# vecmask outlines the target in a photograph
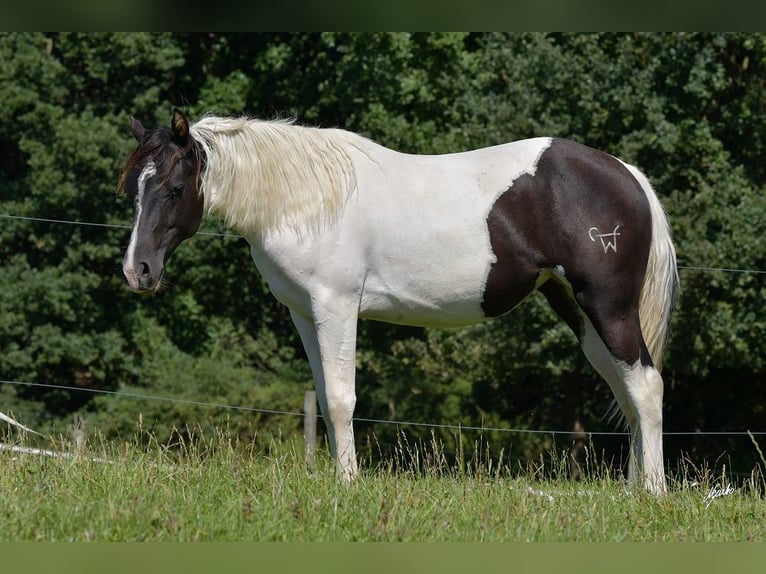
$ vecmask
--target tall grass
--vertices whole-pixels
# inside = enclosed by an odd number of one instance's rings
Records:
[[[570,481],[564,455],[553,455],[522,470],[479,451],[467,453],[456,463],[450,461],[439,444],[409,445],[403,437],[392,460],[367,469],[352,485],[337,481],[327,455],[319,456],[313,471],[307,471],[302,446],[275,441],[266,454],[223,433],[210,439],[184,431],[171,445],[161,445],[145,437],[120,444],[98,440],[88,443],[69,459],[0,451],[0,541],[659,541],[669,540],[714,541],[766,540],[766,505],[761,497],[765,481],[758,466],[750,477],[735,487],[706,470],[687,465],[680,476],[672,477],[669,495],[657,498],[639,490],[630,490],[591,454],[586,480]],[[75,445],[59,441],[51,445],[57,449],[74,449]],[[726,494],[705,500],[713,487]]]

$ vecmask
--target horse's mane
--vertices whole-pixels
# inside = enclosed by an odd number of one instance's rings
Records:
[[[189,127],[191,136],[202,148],[206,161],[201,183],[207,211],[218,214],[227,224],[243,233],[265,234],[272,230],[286,227],[300,231],[334,223],[356,185],[355,173],[348,145],[359,147],[365,139],[343,130],[310,128],[296,125],[290,120],[266,121],[247,118],[226,118],[207,116]]]

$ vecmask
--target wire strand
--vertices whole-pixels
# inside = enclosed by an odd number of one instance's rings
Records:
[[[16,220],[50,223],[69,225],[89,226],[105,228],[126,229],[132,229],[132,225],[126,224],[113,224],[68,220],[34,217],[5,214],[0,214],[0,218]],[[243,238],[241,234],[226,232],[212,232],[198,231],[197,235]]]
[[[0,214],[0,218],[27,221],[32,221],[57,224],[72,225],[90,226],[106,228],[127,229],[132,229],[132,225],[124,224],[112,224],[44,218],[6,214]],[[728,267],[714,267],[683,265],[677,265],[678,270],[713,272],[722,272],[746,274],[766,274],[766,270],[748,269]],[[224,237],[243,238],[242,235],[232,232],[214,232],[198,231],[197,235]]]
[[[101,389],[94,389],[46,383],[38,383],[22,381],[0,380],[0,384],[46,388],[108,395],[145,400],[153,400],[204,407],[289,416],[305,416],[305,413],[225,404],[144,394],[125,391],[116,391]],[[354,417],[352,421],[380,424],[433,428],[462,431],[498,432],[522,434],[568,435],[604,436],[626,436],[630,433],[623,431],[586,431],[527,429],[446,424],[399,420],[394,420]],[[752,436],[766,435],[766,431],[679,431],[663,432],[664,436]],[[321,414],[316,414],[317,418],[323,418]]]
[[[302,416],[302,413],[298,413],[285,411],[229,405],[199,401],[188,399],[180,399],[155,395],[149,395],[125,391],[117,391],[102,389],[93,389],[63,385],[58,385],[47,383],[38,383],[19,381],[0,380],[0,384],[5,384],[21,386],[38,387],[79,392],[89,392],[95,394],[101,394],[149,400],[153,400],[208,407],[264,413],[265,414],[288,415],[295,415]]]

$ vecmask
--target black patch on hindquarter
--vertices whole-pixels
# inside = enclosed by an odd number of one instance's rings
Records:
[[[580,338],[582,331],[577,306],[587,315],[614,356],[632,365],[638,358],[651,364],[640,330],[638,302],[651,241],[651,213],[646,195],[636,180],[623,164],[611,155],[568,140],[555,139],[539,158],[534,175],[523,174],[500,196],[490,211],[487,221],[491,247],[496,259],[489,272],[481,307],[487,317],[505,314],[523,300],[533,289],[541,273],[562,267],[574,298],[570,296],[568,290],[548,283],[540,287],[556,311]],[[602,233],[610,233],[618,226],[615,250],[606,246],[588,230],[595,227]]]

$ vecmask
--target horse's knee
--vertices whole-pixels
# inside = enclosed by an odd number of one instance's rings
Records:
[[[351,425],[356,402],[356,394],[352,391],[341,393],[328,393],[326,400],[327,404],[328,417],[333,426],[346,426]]]

